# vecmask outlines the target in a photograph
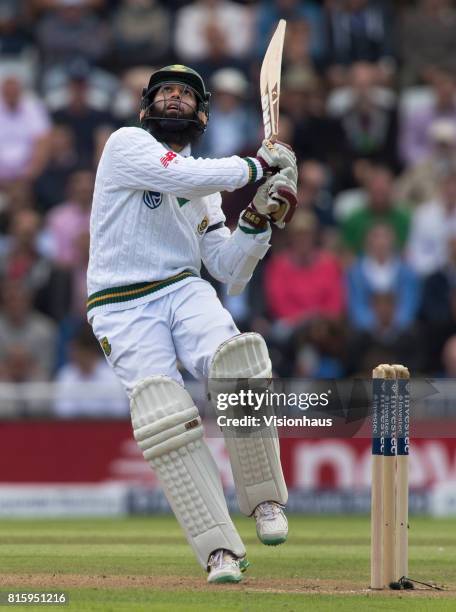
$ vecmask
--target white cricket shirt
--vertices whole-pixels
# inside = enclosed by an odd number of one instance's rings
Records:
[[[173,290],[177,284],[189,282],[192,276],[199,276],[202,258],[206,262],[208,246],[214,253],[214,262],[222,242],[225,258],[233,258],[232,269],[239,267],[241,257],[254,253],[265,254],[270,231],[264,232],[264,236],[241,232],[239,227],[232,235],[227,228],[216,229],[204,245],[207,230],[223,223],[225,217],[222,211],[220,191],[232,191],[263,177],[261,165],[255,158],[242,158],[235,156],[219,159],[197,159],[170,151],[149,133],[141,128],[128,127],[120,129],[111,135],[106,144],[98,166],[90,223],[90,256],[88,270],[88,306],[89,316],[97,310],[118,310],[149,301]],[[219,262],[207,268],[215,277],[228,282],[229,272],[222,271],[230,263],[222,260],[218,255]]]

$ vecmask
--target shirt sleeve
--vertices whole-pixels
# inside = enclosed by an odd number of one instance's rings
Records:
[[[205,196],[221,191],[232,191],[263,177],[261,165],[255,158],[234,156],[218,159],[184,157],[166,148],[147,132],[138,128],[123,128],[112,135],[107,145],[107,152],[111,154],[114,173],[114,181],[122,187],[131,189],[157,191],[175,196],[188,198]]]
[[[270,246],[269,241],[272,230],[268,227],[265,231],[257,232],[241,225],[238,226],[233,233],[225,226],[206,232],[200,246],[203,263],[211,275],[218,280],[229,285],[229,294],[234,295],[240,293],[249,281],[258,262],[264,257]]]
[[[30,132],[33,136],[33,138],[37,139],[43,136],[49,132],[51,127],[49,116],[43,104],[32,98],[28,100],[29,115],[31,119],[28,125]]]

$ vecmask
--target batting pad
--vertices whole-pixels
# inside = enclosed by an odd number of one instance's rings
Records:
[[[214,550],[222,548],[229,550],[239,557],[244,557],[246,551],[229,515],[218,471],[212,456],[203,438],[203,430],[198,412],[190,395],[180,384],[165,376],[154,376],[140,382],[132,393],[131,402],[132,421],[135,438],[145,458],[158,476],[168,500],[200,564],[206,570],[209,556]]]
[[[223,428],[226,446],[229,454],[240,510],[247,515],[252,515],[257,505],[265,501],[275,501],[284,505],[289,497],[281,466],[279,441],[276,428],[272,426],[265,429],[256,429],[239,437],[230,436],[227,429]],[[245,333],[234,337],[220,345],[213,358],[210,371],[209,386],[212,401],[215,402],[217,392],[221,390],[216,379],[269,379],[273,375],[267,347],[263,337],[256,333]],[[255,380],[249,380],[249,388],[255,387]]]

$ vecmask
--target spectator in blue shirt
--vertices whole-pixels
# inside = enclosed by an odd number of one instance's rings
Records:
[[[348,271],[347,281],[348,287],[348,305],[349,317],[354,328],[362,330],[373,330],[378,324],[374,299],[376,295],[394,294],[395,309],[392,324],[398,330],[406,328],[414,322],[419,305],[420,291],[418,278],[413,270],[404,262],[396,251],[393,230],[387,224],[377,224],[370,229],[366,237],[365,252],[355,262]]]

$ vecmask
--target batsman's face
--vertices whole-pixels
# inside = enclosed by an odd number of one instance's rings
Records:
[[[197,100],[195,94],[191,88],[182,84],[176,83],[169,83],[161,86],[156,93],[154,101],[155,111],[168,117],[192,117],[196,111],[197,105]]]

